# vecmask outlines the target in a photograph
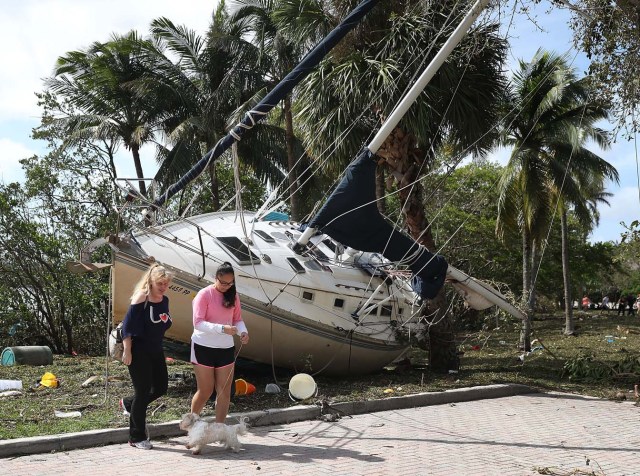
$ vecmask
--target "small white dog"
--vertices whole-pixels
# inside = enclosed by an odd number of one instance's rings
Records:
[[[213,442],[220,442],[224,444],[224,449],[229,448],[236,452],[241,448],[241,444],[238,439],[238,435],[245,435],[247,431],[246,418],[242,418],[239,424],[235,425],[229,425],[206,421],[200,418],[200,416],[194,413],[186,413],[179,424],[179,428],[188,432],[188,442],[186,447],[191,450],[194,455],[200,454],[202,447]]]

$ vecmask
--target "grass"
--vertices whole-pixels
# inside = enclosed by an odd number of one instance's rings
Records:
[[[324,396],[332,402],[377,399],[414,393],[497,383],[517,383],[529,385],[542,390],[553,390],[609,398],[633,398],[631,391],[640,371],[640,318],[633,316],[618,317],[592,311],[575,315],[578,336],[562,336],[564,325],[562,316],[545,316],[534,321],[534,349],[541,341],[548,350],[537,350],[525,357],[524,362],[518,358],[524,352],[517,350],[518,324],[513,322],[494,330],[460,335],[460,349],[463,353],[459,374],[437,375],[428,370],[426,353],[416,348],[411,351],[411,366],[391,367],[372,375],[344,378],[315,377],[319,390],[317,401]],[[5,439],[128,426],[128,419],[118,409],[119,397],[133,392],[126,367],[118,362],[107,363],[104,357],[70,356],[54,356],[54,364],[44,367],[22,365],[0,368],[0,379],[22,380],[24,389],[20,396],[0,397],[0,439]],[[190,364],[177,360],[168,365],[170,378],[168,394],[150,405],[148,421],[154,423],[176,420],[188,410],[195,386]],[[243,412],[296,405],[286,393],[268,394],[264,392],[265,384],[275,381],[270,367],[239,366],[235,377],[245,379],[257,386],[257,392],[248,396],[237,396],[233,400],[230,412]],[[34,387],[46,371],[56,374],[60,382],[59,388]],[[81,411],[81,418],[59,418],[54,415],[55,410],[64,412]],[[277,380],[283,388],[292,374],[276,370]],[[572,373],[563,370],[566,362],[574,363]],[[84,388],[82,383],[92,376],[98,377]],[[213,415],[213,405],[209,404],[204,411]],[[632,362],[631,366],[621,366],[620,362]]]

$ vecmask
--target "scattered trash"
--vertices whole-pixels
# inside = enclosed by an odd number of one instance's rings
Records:
[[[81,384],[82,387],[86,387],[99,378],[99,377],[95,375],[90,377]]]
[[[20,390],[23,388],[22,381],[20,380],[0,380],[0,390]]]
[[[165,403],[161,403],[151,412],[151,416],[155,416],[155,413],[165,408],[166,406],[166,404]]]
[[[289,383],[289,394],[292,399],[303,400],[316,395],[318,390],[316,383],[312,376],[304,373],[293,375]]]
[[[451,374],[458,374],[458,370],[449,370],[448,373]]]
[[[81,412],[79,411],[63,412],[56,410],[54,410],[54,415],[59,418],[77,418],[82,416]]]
[[[175,363],[175,359],[170,357],[166,357],[165,360],[167,364],[171,364]]]
[[[59,381],[56,376],[52,373],[48,372],[46,372],[42,377],[39,383],[39,385],[51,388],[57,388],[59,385]]]
[[[248,395],[252,394],[256,391],[256,387],[252,384],[247,382],[243,379],[235,379],[235,395]]]
[[[605,336],[607,343],[613,343],[614,341],[614,336],[608,335],[606,336]]]
[[[500,343],[498,344],[505,345],[507,344],[506,341],[502,340],[498,342]]]
[[[389,394],[394,393],[394,390],[390,388],[388,388],[383,391],[384,394]]]
[[[277,384],[273,383],[268,383],[265,388],[265,392],[268,393],[272,394],[276,394],[281,392],[281,389]]]
[[[10,390],[6,391],[0,392],[0,398],[3,397],[8,397],[22,395],[22,392],[18,390]]]
[[[479,345],[473,345],[470,350],[477,351],[481,349],[481,346]]]
[[[535,352],[537,351],[544,350],[544,347],[540,346],[536,346],[531,349],[531,352]]]

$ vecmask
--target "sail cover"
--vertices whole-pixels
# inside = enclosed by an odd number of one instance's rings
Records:
[[[412,285],[415,292],[428,299],[434,298],[444,283],[448,265],[442,256],[433,254],[388,222],[379,212],[376,204],[375,185],[376,164],[371,153],[366,147],[347,169],[344,177],[321,209],[308,225],[330,236],[342,244],[362,251],[377,252],[393,262],[405,262],[414,274]]]

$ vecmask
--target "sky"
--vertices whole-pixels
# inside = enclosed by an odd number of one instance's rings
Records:
[[[43,78],[50,76],[57,58],[69,51],[87,48],[93,41],[107,41],[112,33],[123,34],[133,29],[146,35],[151,20],[165,15],[178,25],[185,25],[203,35],[209,23],[216,1],[190,0],[61,0],[23,0],[19,2],[4,2],[0,20],[0,44],[12,46],[0,48],[0,63],[6,66],[0,70],[0,181],[8,182],[25,180],[18,160],[34,155],[46,153],[43,142],[31,139],[31,130],[39,124],[41,112],[37,105],[35,93],[43,90]],[[568,52],[575,68],[581,73],[587,69],[587,59],[572,48],[571,32],[567,24],[568,12],[556,9],[549,10],[548,2],[544,2],[530,11],[529,16],[517,15],[512,23],[504,16],[501,23],[506,27],[510,23],[509,34],[512,47],[508,65],[512,69],[520,58],[529,61],[540,46],[558,53]],[[600,206],[600,224],[590,237],[590,241],[618,241],[624,229],[619,222],[629,223],[640,218],[640,204],[637,162],[634,142],[620,138],[607,152],[592,149],[617,168],[620,175],[620,184],[607,183],[607,191],[613,194],[610,200],[611,207]],[[116,165],[120,177],[135,177],[129,155],[121,150]],[[141,150],[144,171],[146,176],[153,176],[157,168],[153,155],[153,148]],[[504,165],[508,157],[508,150],[498,150],[488,158]]]

